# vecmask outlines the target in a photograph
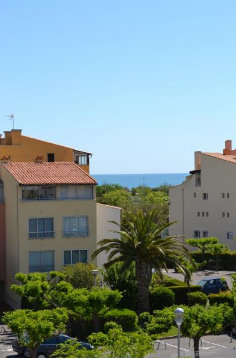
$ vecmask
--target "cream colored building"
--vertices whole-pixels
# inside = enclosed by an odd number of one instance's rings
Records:
[[[96,181],[76,164],[72,162],[37,163],[29,162],[11,162],[0,165],[1,188],[4,194],[0,206],[0,277],[4,299],[11,307],[18,307],[19,299],[11,292],[10,287],[14,280],[15,273],[46,272],[52,270],[59,270],[65,265],[80,262],[89,262],[91,255],[96,248],[99,240],[112,235],[110,231],[116,228],[108,221],[113,220],[120,222],[120,209],[96,203],[96,196],[95,189]],[[100,268],[106,260],[106,256],[98,256],[94,262]]]
[[[236,154],[236,150],[232,150],[232,146],[231,141],[227,140],[222,154],[218,153],[195,152],[195,168],[181,185],[170,188],[170,222],[177,221],[169,229],[170,235],[182,235],[187,238],[197,238],[213,236],[219,238],[220,242],[227,245],[231,249],[236,249]]]

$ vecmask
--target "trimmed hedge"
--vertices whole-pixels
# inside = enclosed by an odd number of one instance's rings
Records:
[[[207,303],[207,301],[208,299],[206,294],[202,292],[200,292],[196,291],[198,292],[193,292],[187,293],[188,304],[189,306],[193,306],[193,305],[197,304],[205,306]]]
[[[227,292],[221,292],[217,294],[209,294],[208,296],[209,302],[211,305],[216,304],[222,304],[226,303],[231,307],[235,306],[234,305],[234,299],[232,293],[229,291],[225,291]]]
[[[136,312],[133,311],[128,309],[113,309],[111,310],[105,314],[105,322],[109,322],[112,321],[122,326],[123,331],[133,331],[137,329],[137,316]]]
[[[236,269],[236,251],[229,251],[218,255],[218,270],[223,270],[230,271],[228,270],[235,271]],[[194,260],[198,263],[203,264],[202,270],[203,269],[212,269],[212,265],[215,261],[215,255],[209,254],[208,253],[204,254],[204,256],[199,252],[191,252],[191,255]]]
[[[170,289],[174,292],[175,296],[175,304],[179,305],[180,304],[188,304],[188,301],[187,294],[191,292],[201,291],[201,286],[196,285],[192,285],[188,288],[187,286],[173,286],[167,287]]]
[[[175,301],[175,295],[173,291],[167,287],[161,286],[157,287],[156,287],[150,290],[150,301],[151,311],[156,310],[160,310],[166,307],[168,307],[174,305]]]

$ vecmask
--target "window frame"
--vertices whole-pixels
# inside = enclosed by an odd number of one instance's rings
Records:
[[[205,238],[209,237],[209,233],[208,230],[204,230],[202,234],[203,238]]]
[[[88,263],[89,250],[87,249],[83,249],[79,248],[81,249],[73,249],[63,250],[63,265],[66,266],[73,265],[77,263]],[[84,262],[80,260],[76,262],[73,262],[73,252],[75,251],[79,251],[79,258],[81,255],[81,251],[86,251],[87,256],[87,260],[88,261]],[[70,263],[65,263],[65,252],[70,252]]]
[[[42,250],[40,251],[29,251],[28,254],[28,268],[29,273],[38,272],[45,272],[54,271],[55,267],[55,259],[54,250]],[[31,266],[30,265],[30,254],[40,254],[40,270],[31,270],[30,267],[33,267]],[[48,266],[51,268],[47,270],[43,270],[43,254],[45,253],[52,253],[52,262],[51,266],[47,265]],[[36,267],[36,266],[32,266],[34,267]]]
[[[30,186],[24,185],[22,186],[21,195],[21,200],[23,201],[50,200],[56,200],[57,198],[57,194],[56,185],[32,185]],[[45,194],[46,190],[51,190],[55,195],[52,197],[46,197],[42,194]],[[24,196],[24,192],[27,193],[28,193],[27,197],[22,197]],[[29,195],[30,191],[32,191],[32,195],[34,192],[34,195],[31,196]]]
[[[55,237],[54,224],[54,217],[39,217],[35,218],[29,218],[28,221],[28,235],[29,239],[42,239],[53,238]],[[37,231],[30,231],[30,221],[32,220],[36,220]],[[52,220],[52,226],[53,230],[51,231],[47,231],[46,228],[46,220]],[[39,231],[39,220],[44,220],[44,223],[45,231]],[[32,236],[35,235],[37,236]],[[46,235],[47,234],[49,235]]]
[[[200,238],[201,237],[201,233],[200,230],[194,230],[194,238]],[[197,233],[197,234],[196,235],[196,233]]]
[[[75,237],[88,237],[89,235],[89,219],[88,215],[80,215],[78,216],[63,216],[62,219],[62,224],[63,232],[62,230],[63,236],[64,237],[70,237],[68,238]],[[65,223],[66,218],[67,219],[74,219],[78,219],[78,227],[77,231],[72,231],[71,224],[71,222],[70,223],[70,231],[66,231],[65,229],[65,225],[69,225]],[[81,219],[82,218],[86,218],[86,225],[87,225],[86,229],[87,229],[85,234],[79,232],[79,219]]]
[[[227,240],[232,240],[234,236],[233,233],[234,232],[227,232],[226,235]]]

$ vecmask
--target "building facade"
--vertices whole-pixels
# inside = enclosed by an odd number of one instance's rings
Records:
[[[56,144],[48,142],[22,135],[22,130],[18,129],[12,129],[14,130],[4,132],[5,136],[0,135],[0,162],[32,162],[36,161],[51,162],[65,161],[66,162],[74,162],[78,164],[89,174],[89,160],[91,156],[91,153],[86,152],[74,149]]]
[[[183,183],[170,189],[170,222],[176,221],[169,229],[170,235],[181,235],[185,238],[196,238],[209,237],[213,236],[219,238],[220,242],[227,245],[231,249],[236,249],[236,154],[236,150],[232,150],[232,142],[227,139],[223,153],[215,153],[195,152],[195,167]]]
[[[0,278],[2,290],[2,299],[12,307],[18,307],[19,299],[10,289],[16,273],[21,272],[25,273],[32,272],[46,272],[52,270],[59,270],[65,265],[81,262],[90,262],[91,255],[96,248],[99,240],[112,235],[110,231],[116,228],[108,221],[113,220],[120,222],[120,209],[96,203],[96,181],[92,178],[78,165],[72,162],[43,162],[39,163],[29,162],[9,162],[0,165]],[[99,256],[93,262],[100,268],[106,260],[106,256]]]

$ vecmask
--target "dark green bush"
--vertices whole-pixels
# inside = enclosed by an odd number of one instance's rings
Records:
[[[132,331],[136,330],[137,326],[137,316],[136,312],[133,311],[128,309],[113,309],[111,310],[105,314],[105,321],[107,322],[111,321],[115,322],[120,325],[121,325],[123,330],[126,331]]]
[[[199,304],[205,306],[207,303],[207,295],[205,293],[198,291],[197,292],[193,292],[187,293],[188,305],[191,306],[196,305],[194,304]]]
[[[170,289],[166,287],[160,286],[161,287],[156,287],[150,290],[150,302],[151,310],[160,310],[164,308],[164,307],[168,307],[174,305],[175,301],[175,296],[174,292]]]
[[[188,304],[187,293],[199,291],[201,291],[201,286],[193,285],[188,288],[187,286],[171,286],[167,288],[171,289],[174,292],[175,296],[175,304],[179,305],[180,304]]]
[[[227,292],[221,292],[217,294],[212,294],[208,295],[209,302],[211,305],[216,304],[222,304],[226,303],[231,307],[235,306],[234,305],[234,299],[232,293],[229,291],[225,291]]]
[[[221,270],[236,270],[236,251],[228,251],[226,252],[218,255],[218,269]],[[191,255],[196,262],[202,264],[203,264],[202,269],[212,269],[212,263],[215,262],[215,255],[210,254],[205,252],[204,257],[201,252],[192,252]]]

